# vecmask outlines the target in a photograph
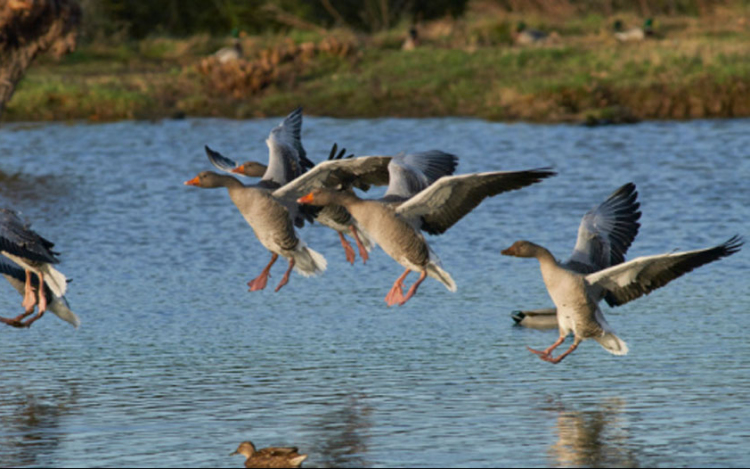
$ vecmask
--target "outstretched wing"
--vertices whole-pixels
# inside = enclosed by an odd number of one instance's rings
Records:
[[[313,167],[314,163],[308,159],[301,142],[302,109],[300,106],[287,116],[282,123],[272,129],[266,141],[269,151],[269,162],[267,170],[262,179],[275,182],[281,185],[286,184],[302,174],[308,169]]]
[[[56,252],[52,251],[54,244],[31,230],[29,225],[23,222],[17,214],[12,210],[11,209],[0,209],[0,252],[6,252],[12,255],[27,259],[32,261],[53,264],[59,263]]]
[[[518,189],[539,182],[543,179],[557,174],[549,168],[508,172],[492,172],[443,177],[398,207],[396,212],[431,234],[439,234],[444,232],[481,203],[484,199],[501,193]]]
[[[388,164],[391,160],[391,156],[366,156],[362,157],[330,160],[322,162],[306,173],[273,192],[274,196],[280,198],[296,199],[303,196],[316,188],[325,187],[333,188],[338,187],[356,187],[366,190],[372,185],[388,185]]]
[[[220,153],[215,151],[206,145],[204,147],[207,156],[212,165],[221,171],[226,172],[231,174],[233,170],[239,166],[235,161],[228,158],[224,156]]]
[[[441,177],[453,174],[459,159],[454,155],[437,150],[396,156],[392,158],[388,166],[389,176],[389,183],[384,198],[389,198],[393,197],[405,200],[413,196],[423,190]]]
[[[624,257],[628,249],[637,235],[640,225],[638,221],[641,215],[637,198],[636,186],[632,183],[627,183],[611,194],[605,202],[587,212],[582,219],[579,227],[577,241],[571,257],[565,262],[565,266],[579,273],[591,273],[624,262]]]
[[[733,254],[739,251],[744,242],[739,236],[734,236],[724,243],[715,247],[698,250],[640,257],[629,261],[586,276],[586,281],[591,285],[602,289],[607,303],[611,306],[616,306],[624,304],[663,286],[696,268]]]

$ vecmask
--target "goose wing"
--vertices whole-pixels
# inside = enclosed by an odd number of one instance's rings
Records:
[[[328,160],[317,165],[312,169],[296,179],[273,192],[274,197],[294,200],[305,195],[314,189],[322,187],[349,187],[354,186],[367,191],[371,185],[388,185],[388,164],[391,160],[391,156],[366,156],[361,157]]]
[[[308,169],[313,167],[314,163],[308,159],[301,142],[302,107],[296,109],[285,118],[282,123],[272,129],[266,141],[269,151],[269,164],[262,180],[275,182],[281,185],[286,184],[302,174]]]
[[[52,251],[54,244],[30,229],[30,225],[23,222],[16,212],[12,210],[11,209],[0,209],[0,252],[6,252],[12,255],[33,261],[51,264],[59,263],[57,257],[58,253]]]
[[[444,232],[481,203],[484,199],[501,193],[518,189],[539,182],[543,179],[557,174],[549,168],[540,168],[531,170],[478,173],[443,177],[398,207],[396,212],[431,234],[440,234]]]
[[[636,186],[632,183],[627,183],[615,191],[603,203],[587,212],[582,219],[579,227],[577,241],[571,257],[565,262],[565,266],[579,273],[591,273],[624,262],[624,257],[628,249],[637,235],[640,225],[638,221],[641,215],[637,198]]]
[[[235,161],[222,155],[222,154],[216,151],[215,151],[206,145],[204,147],[207,156],[209,160],[213,166],[221,171],[228,173],[233,174],[232,171],[239,166]]]
[[[423,190],[441,177],[453,174],[459,159],[454,155],[437,150],[394,156],[388,164],[389,182],[384,198],[398,198],[406,200]]]
[[[587,282],[592,286],[603,290],[604,297],[610,306],[616,306],[624,304],[663,286],[696,268],[733,254],[739,251],[744,242],[739,236],[734,236],[724,243],[714,247],[697,250],[639,257],[630,261],[585,276]]]

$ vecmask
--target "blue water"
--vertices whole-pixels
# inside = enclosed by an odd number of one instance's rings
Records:
[[[459,286],[455,294],[429,278],[405,307],[386,308],[383,298],[403,268],[378,249],[367,264],[347,265],[336,234],[317,225],[302,231],[305,241],[328,258],[329,270],[321,277],[306,279],[296,274],[282,291],[247,292],[246,282],[257,275],[270,257],[222,190],[202,190],[181,184],[209,166],[202,149],[205,143],[238,160],[266,161],[265,137],[278,120],[190,120],[150,123],[6,125],[0,129],[0,205],[19,209],[37,231],[55,242],[62,255],[60,270],[73,279],[66,296],[83,322],[78,331],[49,314],[28,330],[0,329],[0,466],[34,467],[45,466],[242,466],[242,458],[227,456],[245,439],[260,445],[296,445],[309,456],[306,467],[449,466],[748,466],[750,435],[750,248],[693,272],[650,295],[604,313],[632,351],[616,358],[589,340],[557,367],[539,360],[524,347],[545,348],[555,340],[556,332],[515,328],[509,314],[513,309],[551,306],[535,261],[498,255],[516,239],[535,240],[563,259],[572,251],[581,215],[627,181],[636,182],[642,207],[641,230],[627,257],[713,246],[735,234],[750,235],[750,120],[726,120],[643,124],[592,129],[566,125],[508,125],[467,119],[345,120],[306,117],[302,140],[312,160],[323,160],[334,140],[359,155],[440,149],[460,156],[458,173],[554,166],[560,175],[532,187],[488,200],[446,233],[429,241]],[[0,315],[18,315],[21,298],[6,282],[0,282]],[[272,270],[271,287],[280,279],[286,266],[281,262]]]

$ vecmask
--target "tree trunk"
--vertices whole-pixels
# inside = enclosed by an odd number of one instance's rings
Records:
[[[76,0],[0,0],[0,118],[6,102],[11,98],[18,82],[37,54],[48,50],[59,56],[74,49],[77,31],[81,15],[81,10]]]

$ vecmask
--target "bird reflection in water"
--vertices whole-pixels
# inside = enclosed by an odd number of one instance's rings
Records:
[[[370,420],[371,408],[360,401],[365,398],[361,395],[350,395],[341,397],[343,402],[332,404],[342,406],[325,414],[311,424],[315,443],[311,448],[316,455],[310,457],[310,463],[314,462],[316,466],[332,468],[341,467],[366,467],[371,466],[365,458],[368,449],[367,442],[369,438],[369,430],[372,425]]]
[[[628,430],[628,420],[622,412],[626,402],[619,399],[611,399],[601,403],[591,410],[572,411],[563,407],[557,410],[557,425],[558,441],[550,447],[549,452],[551,460],[550,465],[562,467],[641,467]]]
[[[40,458],[49,457],[57,448],[65,435],[59,430],[63,418],[70,412],[76,401],[75,388],[69,394],[55,393],[45,394],[41,399],[31,394],[22,398],[22,394],[12,392],[0,394],[0,442],[0,467],[41,466],[47,466]]]

